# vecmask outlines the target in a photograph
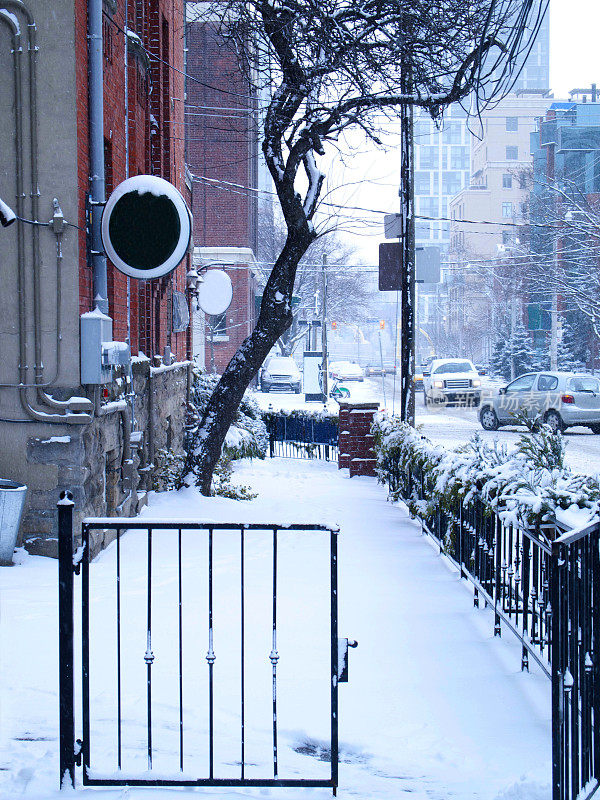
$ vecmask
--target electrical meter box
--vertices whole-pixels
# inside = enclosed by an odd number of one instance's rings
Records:
[[[94,311],[85,313],[80,316],[80,358],[81,384],[104,384],[110,382],[112,373],[112,365],[103,352],[104,346],[112,342],[112,319],[96,308]]]

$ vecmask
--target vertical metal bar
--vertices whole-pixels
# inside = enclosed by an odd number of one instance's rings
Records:
[[[590,604],[592,615],[592,650],[591,654],[592,664],[591,680],[592,688],[593,717],[595,723],[592,729],[592,746],[593,758],[592,777],[600,778],[600,734],[598,722],[600,718],[600,674],[599,670],[600,648],[600,575],[599,526],[597,525],[591,537],[592,599]]]
[[[182,615],[182,529],[178,528],[178,622],[179,644],[179,736],[180,762],[180,771],[183,771],[184,759],[184,736],[183,713],[183,638]]]
[[[561,708],[562,674],[560,662],[560,639],[559,628],[561,621],[561,616],[559,608],[560,600],[559,551],[560,545],[553,543],[552,547],[549,583],[551,614],[550,625],[551,645],[551,671],[552,741],[552,800],[562,800],[561,778],[562,768],[562,721]]]
[[[578,612],[579,588],[578,576],[579,572],[579,544],[574,544],[569,547],[569,579],[570,629],[570,635],[569,662],[573,680],[572,689],[570,693],[571,715],[571,763],[572,794],[575,798],[579,792],[579,690],[580,686],[578,668],[579,632],[579,616]]]
[[[338,733],[339,729],[338,712],[338,591],[337,558],[337,531],[330,531],[330,579],[331,631],[331,777],[333,788],[335,794],[338,784],[338,761],[339,757],[338,746]]]
[[[151,617],[152,607],[151,603],[152,575],[152,529],[148,527],[147,534],[147,646],[144,658],[147,668],[147,748],[148,770],[152,770],[152,696],[151,673],[152,665],[154,658],[151,647]]]
[[[213,528],[209,528],[209,541],[208,545],[209,551],[209,588],[208,625],[209,644],[206,659],[208,663],[209,671],[209,778],[212,780],[214,776],[214,692],[213,673],[215,658],[213,646],[213,540]]]
[[[273,757],[274,777],[278,778],[278,752],[277,729],[277,665],[279,658],[277,647],[277,528],[273,527],[273,565],[272,588],[273,595],[272,602],[272,649],[269,657],[272,665],[272,703],[273,725]]]
[[[502,546],[502,525],[501,520],[498,516],[494,514],[495,534],[495,549],[494,592],[494,608],[495,612],[494,631],[494,636],[502,636],[501,623],[501,618],[498,610],[502,603],[501,574]]]
[[[240,634],[241,638],[240,655],[241,662],[240,666],[241,682],[241,779],[243,780],[245,776],[245,587],[244,583],[245,575],[245,545],[244,528],[240,527]]]
[[[59,631],[59,720],[60,732],[59,736],[60,788],[65,788],[68,783],[75,788],[75,730],[74,707],[74,608],[73,571],[73,534],[72,521],[74,504],[70,493],[63,492],[57,505],[58,511]]]
[[[117,731],[117,743],[118,769],[122,769],[122,694],[121,671],[121,605],[120,582],[121,578],[120,569],[120,541],[121,529],[117,527],[116,532],[116,604],[117,626]]]
[[[522,534],[523,564],[522,569],[522,593],[523,607],[522,630],[525,637],[529,636],[529,607],[530,585],[530,540],[524,531]],[[528,651],[524,643],[522,649],[521,669],[529,671]]]
[[[87,525],[82,525],[82,542],[83,550],[81,562],[82,584],[82,708],[83,742],[82,748],[83,764],[83,781],[85,785],[91,762],[90,723],[90,714],[89,701],[90,697],[89,684],[89,657],[90,653],[89,646],[89,574],[90,532]]]

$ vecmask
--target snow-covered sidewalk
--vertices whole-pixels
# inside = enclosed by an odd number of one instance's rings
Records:
[[[495,639],[489,611],[473,609],[472,593],[401,507],[387,502],[385,489],[370,478],[350,478],[333,463],[273,459],[239,464],[235,481],[251,485],[259,496],[251,502],[201,497],[194,488],[155,496],[145,514],[154,517],[179,517],[231,522],[315,522],[339,524],[339,635],[357,639],[360,647],[350,652],[350,683],[340,686],[340,797],[428,800],[546,800],[550,795],[550,685],[540,673],[520,673],[520,648],[507,631],[502,639]],[[57,798],[57,562],[23,555],[19,567],[0,569],[0,797]],[[327,775],[328,765],[319,760],[320,731],[326,731],[327,718],[315,704],[296,709],[296,725],[281,725],[281,760],[300,776]],[[312,547],[306,544],[282,554],[282,571],[305,619],[311,620],[314,604],[323,602],[311,569]],[[211,789],[189,790],[229,800],[243,796],[324,799],[331,795],[324,789]],[[145,602],[135,563],[145,572],[145,551],[133,533],[122,538],[123,557],[129,556],[132,610]],[[92,565],[94,584],[110,596],[114,566],[113,545]],[[232,553],[217,551],[216,574],[223,587],[235,568]],[[95,696],[99,728],[112,713],[113,698],[105,693]],[[109,797],[149,798],[148,789],[106,789]],[[167,595],[175,590],[175,574],[166,567],[155,574]],[[194,570],[204,552],[188,543],[184,569]],[[156,537],[157,565],[173,543]],[[218,711],[235,729],[235,703]],[[262,592],[258,572],[253,583],[250,569],[247,591]],[[159,789],[151,793],[156,800],[173,797],[173,790]],[[93,664],[102,674],[104,653],[97,653]],[[300,677],[308,664],[299,653],[297,667]],[[78,796],[98,797],[98,790],[77,790]],[[283,586],[282,614],[290,607]],[[323,718],[311,728],[312,711]],[[157,699],[166,701],[157,678]],[[197,646],[203,660],[206,650],[204,640]],[[315,634],[321,634],[315,606]],[[308,688],[299,677],[298,694]],[[228,648],[220,641],[217,658]]]

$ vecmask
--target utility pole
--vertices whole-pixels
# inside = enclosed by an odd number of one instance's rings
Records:
[[[413,110],[410,102],[403,102],[400,109],[401,125],[401,155],[400,188],[399,192],[402,233],[401,243],[402,253],[401,310],[401,407],[400,412],[401,420],[414,426],[415,420],[414,375],[415,369],[415,232],[414,205],[414,154],[413,131]],[[408,96],[412,90],[412,70],[410,62],[410,55],[404,47],[401,62],[401,93]]]
[[[322,318],[321,322],[322,344],[322,387],[325,399],[327,402],[328,392],[328,363],[327,340],[327,275],[326,271],[327,263],[327,255],[323,253],[322,266]]]

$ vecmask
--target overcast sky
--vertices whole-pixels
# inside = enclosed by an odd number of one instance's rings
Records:
[[[372,264],[377,263],[379,242],[384,240],[382,215],[351,210],[348,206],[382,210],[393,213],[398,211],[399,161],[396,138],[388,139],[390,150],[383,152],[361,140],[354,152],[338,156],[328,170],[327,184],[330,189],[337,187],[327,199],[346,206],[346,212],[342,211],[339,224],[343,236],[356,247],[361,261]],[[568,99],[568,91],[574,88],[589,87],[593,81],[600,87],[600,0],[551,0],[550,33],[550,76],[551,88],[556,99]],[[398,123],[390,123],[387,128],[399,134]]]
[[[566,97],[569,90],[573,88],[588,86],[593,82],[600,84],[600,63],[598,42],[600,34],[600,0],[551,0],[550,19],[550,56],[551,84],[555,97]]]

